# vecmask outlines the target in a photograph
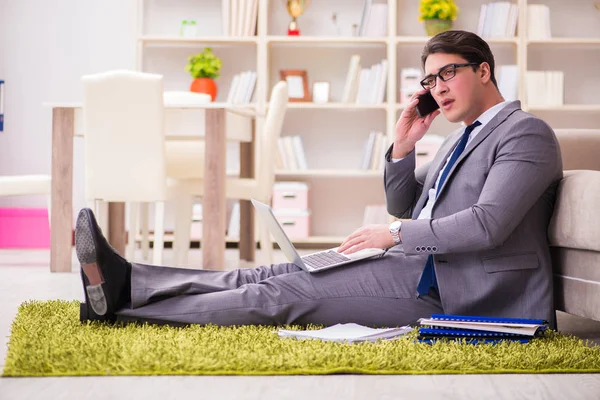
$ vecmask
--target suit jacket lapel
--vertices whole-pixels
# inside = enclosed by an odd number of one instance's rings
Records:
[[[442,187],[437,190],[440,195],[448,183],[453,173],[463,160],[465,158],[486,138],[514,112],[520,109],[520,101],[513,101],[507,105],[488,123],[482,129],[468,144],[464,151],[459,157],[449,172],[447,177]]]

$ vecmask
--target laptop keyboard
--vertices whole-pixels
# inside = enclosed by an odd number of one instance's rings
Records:
[[[351,259],[341,254],[336,252],[332,250],[313,254],[302,257],[302,260],[308,265],[316,269],[325,267],[340,263],[345,261],[349,261]]]

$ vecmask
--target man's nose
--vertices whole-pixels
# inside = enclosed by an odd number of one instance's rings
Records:
[[[437,76],[436,85],[433,89],[433,94],[440,95],[445,94],[448,90],[447,84],[438,77]]]

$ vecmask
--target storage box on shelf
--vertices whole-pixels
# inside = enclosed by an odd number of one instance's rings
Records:
[[[386,1],[386,29],[353,37],[353,24],[360,25],[365,0],[332,0],[312,3],[298,21],[300,36],[286,36],[290,17],[283,2],[278,0],[258,0],[256,34],[252,36],[223,35],[222,1],[214,0],[205,2],[140,0],[139,68],[164,74],[169,90],[187,88],[190,79],[183,71],[186,55],[211,44],[223,55],[224,67],[218,82],[220,93],[217,101],[225,101],[234,76],[246,70],[256,71],[257,77],[253,102],[259,114],[265,114],[269,89],[279,78],[279,69],[306,69],[310,88],[315,81],[330,82],[330,102],[323,104],[300,102],[290,104],[284,125],[286,135],[301,137],[306,155],[308,170],[278,169],[278,180],[298,180],[310,185],[311,236],[295,243],[335,244],[360,225],[366,204],[381,204],[384,197],[381,170],[361,170],[365,142],[371,131],[382,131],[391,145],[395,134],[395,124],[405,106],[406,95],[413,89],[403,87],[400,76],[403,68],[420,68],[420,54],[427,39],[423,23],[418,21],[419,1]],[[512,0],[510,4],[519,6],[515,35],[511,36],[513,26],[503,30],[492,21],[487,30],[496,36],[487,39],[495,56],[496,65],[516,65],[517,96],[522,100],[522,107],[540,116],[555,128],[590,128],[600,126],[600,106],[594,89],[600,82],[600,78],[593,68],[600,63],[600,25],[596,24],[599,13],[590,2],[565,2],[561,0]],[[387,71],[383,100],[365,104],[342,102],[351,56],[359,54],[362,68],[375,65],[385,58]],[[526,100],[526,73],[531,70],[556,70],[564,72],[564,105],[528,107]],[[528,34],[528,7],[532,4],[546,4],[550,10],[551,39],[529,39]],[[457,0],[460,11],[453,28],[476,32],[480,26],[481,6],[489,4],[488,0]],[[434,122],[426,138],[433,134],[446,136],[459,127],[440,115]],[[177,37],[182,19],[196,19],[198,27],[198,38]],[[417,149],[419,166],[436,152],[425,139]],[[514,15],[505,19],[514,25]]]
[[[273,189],[272,206],[274,214],[282,226],[287,235],[292,239],[307,239],[310,235],[310,215],[308,197],[308,185],[303,182],[276,182]]]

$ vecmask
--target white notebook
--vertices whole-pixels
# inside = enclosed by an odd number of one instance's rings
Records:
[[[278,333],[281,338],[290,337],[300,339],[316,339],[325,341],[344,342],[357,342],[368,341],[373,342],[379,339],[393,339],[411,332],[414,328],[407,326],[392,328],[372,328],[353,323],[346,323],[331,326],[323,329],[315,330],[306,330],[300,331],[279,329]]]

